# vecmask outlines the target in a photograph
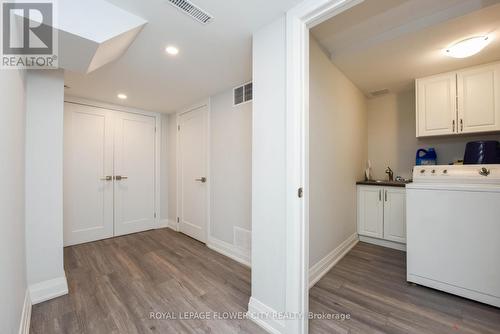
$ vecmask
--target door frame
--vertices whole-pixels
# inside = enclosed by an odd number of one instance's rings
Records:
[[[181,181],[180,155],[180,134],[178,130],[180,124],[179,120],[182,115],[201,108],[206,107],[205,115],[206,121],[206,144],[205,148],[207,160],[206,163],[205,172],[207,179],[206,185],[207,189],[206,200],[206,214],[205,239],[207,244],[209,243],[211,232],[211,196],[210,151],[210,130],[211,128],[210,123],[211,99],[208,98],[179,111],[176,114],[176,230],[180,231],[179,221],[181,217],[181,200],[182,200],[180,187]]]
[[[153,112],[102,102],[66,95],[64,97],[64,103],[69,103],[98,108],[121,112],[143,115],[155,118],[155,126],[156,130],[155,135],[155,210],[156,216],[154,219],[154,228],[157,229],[165,227],[161,225],[161,214],[162,216],[161,207],[161,168],[166,166],[161,166],[161,138],[162,130],[161,114],[157,112]]]
[[[309,32],[311,28],[365,1],[363,0],[309,0],[298,4],[286,13],[286,75],[287,79],[286,88],[286,140],[287,144],[286,153],[286,216],[287,225],[286,234],[286,267],[287,273],[286,296],[286,311],[306,315],[309,311],[309,160]],[[287,333],[308,334],[308,317],[303,316],[293,321],[287,321]],[[302,200],[296,195],[299,188],[303,188],[303,196]]]

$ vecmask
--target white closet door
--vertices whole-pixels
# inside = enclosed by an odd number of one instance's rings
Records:
[[[108,238],[113,236],[113,183],[112,179],[113,171],[113,113],[107,110],[70,103],[65,103],[64,152],[64,245],[66,246]]]
[[[154,228],[155,216],[155,118],[138,114],[115,112],[115,167],[115,236],[133,233]]]
[[[208,205],[207,168],[207,161],[208,157],[207,152],[207,107],[205,106],[183,114],[178,119],[180,128],[179,133],[179,146],[180,210],[179,214],[180,222],[179,227],[181,232],[190,236],[202,242],[206,242],[207,215]]]

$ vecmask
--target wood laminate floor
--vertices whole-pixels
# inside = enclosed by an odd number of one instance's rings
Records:
[[[364,243],[359,243],[324,277],[310,290],[310,312],[325,313],[350,314],[351,320],[311,320],[309,324],[311,334],[328,333],[410,333],[421,334],[430,333],[437,334],[458,333],[479,334],[500,334],[500,309],[420,286],[406,284],[406,253]]]
[[[167,229],[162,229],[65,248],[65,268],[69,286],[69,295],[33,306],[31,328],[32,334],[73,333],[104,334],[149,333],[265,333],[257,325],[248,320],[160,320],[150,319],[150,312],[171,312],[166,318],[182,316],[183,312],[220,312],[246,312],[250,294],[250,270],[234,261],[209,249],[204,245],[186,236]]]

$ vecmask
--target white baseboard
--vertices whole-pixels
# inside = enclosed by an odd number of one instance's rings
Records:
[[[406,251],[406,245],[401,243],[371,237],[363,236],[359,236],[360,241],[380,246],[398,250],[402,251]]]
[[[161,219],[159,228],[169,228],[177,232],[179,231],[178,225],[176,221],[168,219]]]
[[[160,223],[158,227],[158,229],[167,228],[168,226],[168,219],[162,219],[161,218]]]
[[[357,244],[359,240],[356,232],[343,242],[335,249],[330,253],[309,269],[309,288],[311,288],[325,275]]]
[[[19,334],[29,334],[30,328],[31,313],[32,309],[32,304],[30,296],[29,289],[27,289],[25,295],[22,312],[20,324],[19,329]]]
[[[213,237],[209,235],[208,241],[206,244],[208,248],[209,248],[236,261],[248,267],[251,267],[251,258],[250,251],[239,248],[231,244]]]
[[[68,287],[66,277],[62,276],[57,278],[45,281],[35,284],[29,286],[29,294],[33,305],[61,296],[68,294]]]
[[[179,227],[178,223],[174,220],[170,220],[170,218],[167,223],[167,227],[177,232],[179,232]]]
[[[258,325],[269,333],[276,334],[282,334],[286,333],[286,329],[285,320],[277,318],[278,312],[265,304],[252,297],[251,297],[249,302],[248,309],[248,315],[250,319]]]

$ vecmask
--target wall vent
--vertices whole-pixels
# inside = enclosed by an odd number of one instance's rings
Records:
[[[169,3],[183,12],[194,19],[203,24],[207,24],[213,21],[214,17],[210,14],[187,0],[168,0]]]
[[[252,101],[253,99],[253,83],[251,82],[238,87],[237,87],[233,89],[233,105],[235,106]]]

